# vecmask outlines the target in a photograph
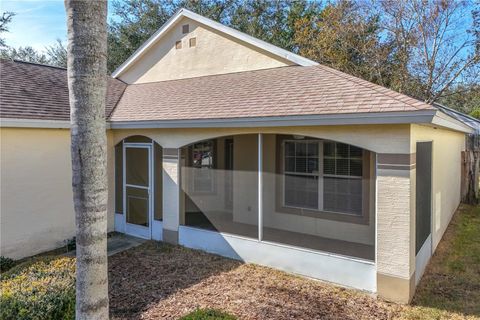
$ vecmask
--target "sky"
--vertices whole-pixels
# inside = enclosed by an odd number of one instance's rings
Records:
[[[37,50],[41,51],[45,51],[45,47],[54,44],[57,38],[66,43],[67,35],[66,18],[63,0],[0,0],[0,13],[8,11],[16,13],[11,22],[8,26],[9,30],[4,36],[7,45],[12,47],[27,46],[31,46]]]

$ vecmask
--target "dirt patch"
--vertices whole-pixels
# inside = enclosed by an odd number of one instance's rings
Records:
[[[390,319],[399,307],[378,300],[368,294],[341,288],[318,281],[294,276],[268,268],[240,262],[201,252],[154,242],[149,242],[138,247],[113,256],[109,261],[110,279],[110,299],[111,318],[116,319],[177,319],[199,308],[210,308],[223,310],[242,319]]]

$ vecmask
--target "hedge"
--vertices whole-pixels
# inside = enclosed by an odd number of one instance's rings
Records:
[[[8,320],[12,319],[27,320],[74,319],[75,315],[75,259],[66,257],[44,257],[31,260],[18,265],[14,267],[0,276],[1,285],[0,300],[0,319]]]

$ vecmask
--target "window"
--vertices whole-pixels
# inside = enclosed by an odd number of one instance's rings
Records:
[[[176,41],[175,48],[177,49],[181,49],[182,47],[182,42],[180,41]]]
[[[185,34],[189,32],[189,26],[187,23],[186,25],[182,25],[182,33]]]
[[[360,148],[346,144],[327,141],[324,144],[324,156],[323,158],[324,164],[323,168],[324,196],[323,202],[324,210],[328,211],[362,215],[362,182],[363,152]]]
[[[194,169],[193,172],[193,192],[205,193],[210,192],[214,192],[214,173],[212,169],[214,169],[214,142],[211,140],[193,144],[191,148],[191,165]]]
[[[189,41],[189,46],[191,47],[195,47],[196,45],[196,38],[194,37],[195,38],[190,38]]]
[[[285,178],[284,183],[285,187],[284,194],[285,194],[284,201],[286,206],[313,209],[318,209],[319,205],[318,197],[319,189],[318,181],[319,177],[319,151],[319,141],[285,141],[285,159],[284,166]]]
[[[328,141],[316,140],[284,140],[284,195],[283,199],[285,207],[358,215],[362,215],[362,197],[363,149],[346,144]]]

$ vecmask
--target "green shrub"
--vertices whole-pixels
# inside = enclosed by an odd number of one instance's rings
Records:
[[[15,319],[32,320],[74,319],[75,311],[75,259],[67,257],[44,257],[42,258],[34,259],[18,265],[1,275],[0,310],[0,319],[5,320]]]
[[[197,309],[197,310],[179,319],[182,320],[235,320],[238,319],[234,316],[224,312],[218,310],[212,309]]]
[[[2,273],[8,270],[14,266],[15,262],[13,259],[7,257],[1,256],[0,257],[0,272]]]

